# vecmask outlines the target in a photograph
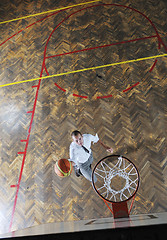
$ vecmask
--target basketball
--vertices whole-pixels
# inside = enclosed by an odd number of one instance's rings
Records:
[[[60,177],[66,177],[70,175],[72,171],[72,163],[66,159],[61,159],[57,161],[56,162],[54,166],[55,173]]]

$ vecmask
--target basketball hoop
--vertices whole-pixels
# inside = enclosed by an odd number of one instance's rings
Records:
[[[122,213],[121,217],[128,216],[129,214],[127,208],[127,201],[134,197],[138,189],[139,185],[139,173],[136,167],[130,160],[125,157],[118,155],[110,155],[100,160],[96,165],[93,170],[92,179],[92,183],[94,188],[97,193],[104,201],[107,204],[106,202],[112,203],[113,211],[112,213],[116,216],[116,212],[114,212],[114,208],[115,209],[123,207],[124,213]],[[97,179],[95,183],[95,175]]]

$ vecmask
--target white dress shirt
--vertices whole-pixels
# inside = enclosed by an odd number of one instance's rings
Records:
[[[83,147],[78,145],[74,142],[73,141],[70,145],[70,157],[69,161],[73,161],[75,164],[79,163],[83,163],[87,161],[90,156],[91,152],[92,154],[91,147],[91,142],[96,143],[98,142],[99,138],[97,134],[94,136],[90,134],[84,134],[82,135],[83,137],[83,146],[87,148],[89,152],[88,154],[83,148],[81,148]]]

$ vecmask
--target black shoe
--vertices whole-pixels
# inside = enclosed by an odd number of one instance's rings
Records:
[[[80,177],[82,174],[80,170],[77,166],[74,166],[75,175],[78,177]]]

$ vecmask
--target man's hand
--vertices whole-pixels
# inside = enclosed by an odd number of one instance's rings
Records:
[[[113,149],[109,147],[103,143],[102,142],[99,138],[99,141],[98,141],[105,149],[106,147],[107,152],[113,153]]]
[[[110,149],[107,149],[107,152],[113,153],[113,149],[112,148],[108,148]]]

